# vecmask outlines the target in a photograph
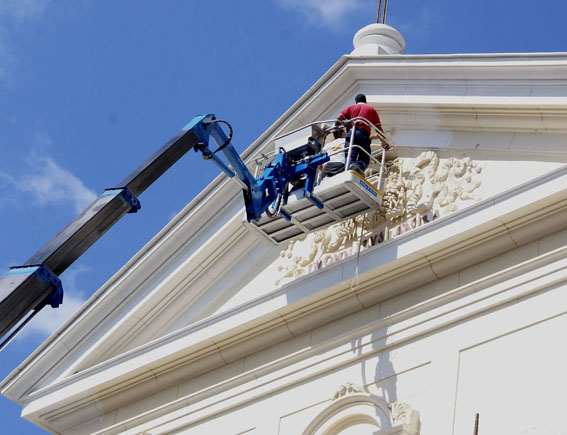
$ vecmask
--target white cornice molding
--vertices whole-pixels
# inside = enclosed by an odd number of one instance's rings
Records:
[[[564,167],[531,183],[420,228],[380,247],[362,252],[360,262],[360,284],[356,291],[358,304],[352,306],[352,291],[349,284],[355,265],[352,259],[317,272],[303,279],[297,280],[272,294],[250,302],[231,311],[188,327],[66,379],[53,383],[23,399],[27,404],[24,412],[31,418],[58,418],[74,409],[97,409],[88,403],[95,397],[100,401],[109,400],[125,388],[130,389],[133,382],[142,386],[144,378],[153,384],[156,375],[170,373],[168,377],[174,382],[174,371],[198,373],[243,357],[239,348],[243,344],[246,354],[255,351],[249,346],[264,346],[266,333],[271,342],[287,339],[321,324],[329,318],[329,311],[345,314],[369,306],[390,295],[442,277],[449,272],[445,263],[451,261],[451,272],[465,265],[513,248],[526,241],[521,238],[534,237],[550,231],[557,231],[561,224],[557,216],[564,217],[567,206],[567,193],[564,188],[567,177],[567,168]],[[11,385],[5,385],[5,394],[12,396]]]
[[[227,189],[216,189],[192,211],[190,225],[180,219],[169,231],[163,230],[157,235],[131,260],[91,297],[88,302],[79,310],[0,384],[2,389],[15,377],[20,377],[25,372],[27,382],[20,382],[20,395],[33,387],[35,383],[53,377],[67,361],[73,360],[73,365],[65,368],[65,375],[93,355],[95,359],[124,334],[128,332],[120,326],[132,318],[133,323],[144,323],[134,308],[141,303],[150,310],[163,299],[170,299],[166,296],[172,289],[177,288],[195,275],[202,275],[204,268],[200,265],[222,246],[226,246],[231,240],[235,241],[244,236],[249,237],[252,244],[258,240],[247,232],[241,222],[242,215],[239,189],[230,183]],[[158,278],[164,281],[160,286],[160,292],[147,295],[143,289],[152,290],[153,283]],[[90,326],[86,328],[75,328],[77,323]],[[105,346],[101,347],[96,344],[103,341]],[[50,366],[47,371],[44,364]]]
[[[374,92],[369,101],[374,104],[385,103],[405,105],[411,110],[416,102],[420,105],[454,104],[449,110],[461,110],[462,106],[486,106],[504,110],[509,103],[515,106],[522,105],[528,108],[554,106],[563,111],[567,109],[567,53],[537,53],[533,54],[437,55],[401,55],[362,57],[344,56],[259,138],[242,154],[245,158],[263,148],[269,138],[294,128],[298,124],[311,122],[321,117],[325,108],[333,107],[347,90],[347,99],[360,88],[373,85],[384,93]],[[466,94],[466,88],[491,87],[496,94],[496,98],[487,95]],[[519,94],[501,95],[502,86],[521,89]],[[408,86],[417,91],[421,84],[430,88],[431,95],[408,91]],[[447,94],[446,88],[455,86],[457,94]],[[556,88],[559,92],[549,93],[549,86]],[[404,95],[390,89],[397,86]],[[534,89],[541,89],[542,95],[538,96]]]
[[[391,130],[465,131],[482,133],[486,132],[541,133],[563,134],[567,133],[567,98],[562,102],[554,106],[550,105],[537,107],[525,106],[521,102],[505,104],[502,98],[490,106],[485,100],[484,104],[456,103],[441,103],[431,98],[421,98],[421,102],[405,103],[399,100],[410,100],[411,96],[398,99],[385,99],[373,103],[380,111],[382,122]],[[455,99],[467,100],[460,97]]]
[[[172,430],[181,428],[189,422],[193,424],[211,417],[216,413],[227,412],[260,397],[265,397],[300,384],[307,380],[319,377],[364,358],[417,339],[468,319],[494,310],[545,289],[566,283],[567,277],[565,254],[567,247],[511,267],[498,273],[458,288],[439,297],[390,316],[379,317],[369,322],[367,318],[360,321],[361,326],[340,335],[328,334],[326,340],[288,355],[269,364],[246,371],[227,380],[195,392],[141,415],[128,419],[108,428],[100,433],[122,432],[132,434],[151,430],[161,434],[164,429]],[[541,321],[565,311],[563,306],[543,303],[546,309],[534,312],[531,319],[517,319],[521,324]],[[429,365],[428,355],[423,355],[411,368]],[[349,344],[347,352],[341,345],[355,341],[360,346],[354,354]],[[383,331],[386,335],[376,335],[377,331]],[[512,324],[506,328],[515,329]],[[251,379],[254,385],[251,390]]]
[[[360,58],[344,56],[287,111],[250,146],[243,154],[245,158],[264,148],[268,139],[285,130],[285,125],[291,125],[289,119],[302,118],[310,121],[310,114],[314,107],[313,99],[324,98],[329,92],[333,93],[337,86],[350,88],[359,78],[350,75],[348,71],[353,69],[374,71],[377,66],[379,74],[371,73],[373,80],[383,80],[386,75],[400,79],[399,70],[412,71],[423,81],[420,69],[432,66],[441,66],[461,80],[466,77],[460,72],[465,66],[476,70],[484,68],[494,69],[505,78],[515,71],[517,75],[525,77],[524,69],[529,68],[535,71],[543,82],[558,75],[564,80],[567,63],[567,53],[537,53],[533,54],[438,55],[412,55]],[[94,295],[91,301],[95,301],[107,292],[108,288],[124,279],[124,276],[137,266],[141,258],[148,256],[159,242],[165,238],[175,237],[175,232],[190,214],[193,226],[199,209],[212,206],[217,199],[215,194],[222,190],[224,199],[229,196],[225,190],[236,191],[223,174],[216,179],[175,218],[143,248]],[[391,102],[385,110],[394,116],[403,112],[423,113],[422,121],[431,109],[429,101],[419,104],[407,102]],[[53,340],[80,317],[88,307],[84,307],[67,323],[32,354],[16,371],[24,370],[27,365],[51,345]],[[437,108],[447,117],[453,116],[461,119],[457,124],[463,125],[465,117],[458,115],[479,112],[480,108],[472,109],[460,104],[450,107]],[[497,114],[501,119],[505,118],[506,105],[502,105]],[[531,113],[537,119],[539,110],[527,109],[522,113]],[[562,119],[565,111],[559,110],[559,114]],[[441,121],[447,123],[447,129],[451,127],[450,121]],[[431,79],[439,81],[440,77],[435,76]],[[407,110],[403,108],[406,103]]]
[[[517,265],[496,274],[463,286],[450,293],[396,314],[376,319],[360,327],[299,351],[266,365],[254,369],[185,396],[142,414],[108,427],[99,433],[140,433],[148,430],[159,434],[163,430],[184,427],[189,421],[193,424],[211,417],[216,413],[229,411],[261,397],[266,397],[284,389],[292,388],[308,379],[318,377],[370,355],[379,353],[389,348],[399,346],[474,316],[489,312],[543,290],[564,284],[567,280],[567,266],[564,248]],[[536,322],[558,314],[553,312],[562,309],[564,314],[565,308],[548,304],[545,311],[534,312],[535,319],[522,319],[522,321]],[[350,347],[346,353],[341,345],[358,339],[360,348],[355,354]],[[387,336],[376,336],[375,331],[387,331]],[[84,422],[75,416],[75,424]],[[419,365],[427,365],[428,361],[424,359]],[[62,418],[64,414],[59,414],[57,418]]]
[[[366,58],[344,56],[242,154],[245,159],[264,149],[272,137],[299,123],[312,121],[350,95],[352,90],[395,80],[409,82],[418,80],[435,86],[447,85],[446,80],[454,80],[461,84],[487,84],[497,86],[507,80],[515,80],[518,87],[527,86],[544,90],[546,85],[562,86],[567,76],[567,53],[542,53],[538,54],[440,55],[415,55],[370,57]],[[212,214],[220,213],[221,205],[239,197],[238,190],[222,175],[216,179],[94,295],[92,299],[12,373],[0,386],[12,399],[21,403],[33,401],[76,382],[78,387],[82,375],[87,377],[118,368],[115,374],[106,379],[114,384],[121,376],[131,380],[138,373],[143,377],[146,370],[135,366],[137,355],[146,357],[152,355],[152,350],[171,343],[181,338],[170,335],[141,349],[127,353],[124,357],[132,357],[133,369],[129,369],[119,357],[65,380],[54,382],[51,386],[30,395],[34,385],[46,380],[51,370],[64,365],[63,355],[69,358],[90,340],[88,333],[77,327],[85,316],[105,318],[125,296],[119,291],[110,292],[111,288],[127,288],[134,282],[142,280],[150,274],[144,268],[163,254],[163,247],[179,252],[198,239],[198,223]],[[508,105],[514,106],[510,99],[501,101],[500,105],[476,99],[476,102],[459,102],[433,107],[447,118],[454,117],[460,121],[444,120],[447,129],[462,125],[465,118],[492,110],[491,115],[499,116],[498,122],[505,122]],[[554,128],[561,130],[565,109],[564,95],[553,94],[548,97],[527,96],[526,101],[511,108],[536,119],[542,114],[559,116],[559,121]],[[431,109],[431,101],[440,96],[434,94],[430,96],[388,102],[386,97],[381,98],[391,116],[408,111],[424,115],[422,121],[426,127],[430,125],[424,119]],[[283,320],[285,325],[291,320],[290,313],[277,311],[280,303],[276,294],[269,301],[275,314],[271,328]],[[220,354],[219,347],[232,345],[232,339],[224,338],[219,342],[203,340],[201,351]],[[352,262],[347,261],[344,265],[326,270],[338,282],[343,282],[344,275],[352,272]],[[429,271],[430,258],[411,258],[408,264],[422,264]],[[258,325],[249,324],[247,332],[266,326],[267,319],[263,319]],[[315,274],[310,279],[318,290],[319,275]],[[213,319],[223,329],[225,316]],[[74,393],[60,398],[73,402]],[[504,223],[496,228],[508,232]],[[252,301],[244,310],[253,307],[257,301]],[[234,338],[243,331],[233,330]],[[195,327],[206,329],[206,322]],[[238,316],[239,310],[234,310],[230,315]],[[463,214],[455,214],[454,219],[462,218]],[[340,285],[328,290],[335,293]],[[313,309],[323,309],[314,302]],[[478,205],[471,210],[479,211]],[[426,231],[435,231],[433,226]]]

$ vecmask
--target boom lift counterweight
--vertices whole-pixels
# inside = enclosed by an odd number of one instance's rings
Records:
[[[141,208],[137,197],[192,148],[206,159],[211,160],[226,174],[237,182],[242,189],[246,213],[246,221],[268,241],[278,243],[364,211],[377,208],[380,203],[381,193],[359,175],[347,170],[349,180],[343,180],[348,187],[347,192],[331,183],[329,189],[317,191],[318,168],[329,160],[328,154],[321,151],[321,142],[311,136],[301,146],[288,149],[279,148],[260,176],[254,177],[231,144],[232,129],[227,122],[216,119],[213,114],[196,117],[120,183],[119,187],[105,190],[92,204],[35,254],[22,266],[11,268],[10,272],[0,280],[0,338],[13,331],[0,345],[0,349],[4,348],[26,323],[46,305],[59,306],[63,298],[63,290],[58,276],[77,259],[113,225],[127,213],[135,212]],[[218,146],[213,152],[209,146],[211,136]],[[223,154],[228,164],[220,158],[219,151]],[[222,125],[228,126],[228,136],[223,129]],[[355,205],[361,201],[367,205],[361,207]],[[320,216],[332,216],[329,220]]]

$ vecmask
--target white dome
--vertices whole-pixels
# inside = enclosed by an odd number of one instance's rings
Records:
[[[375,23],[364,27],[355,34],[353,41],[354,49],[350,54],[362,56],[386,54],[402,54],[405,48],[405,41],[402,35],[395,29],[388,25]]]

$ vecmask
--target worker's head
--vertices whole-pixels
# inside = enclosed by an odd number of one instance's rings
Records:
[[[364,94],[358,94],[357,96],[356,94],[355,101],[357,103],[365,103],[367,102],[366,97]]]

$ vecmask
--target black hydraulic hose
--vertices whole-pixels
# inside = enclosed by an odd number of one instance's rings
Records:
[[[231,124],[224,120],[214,120],[210,123],[212,124],[217,123],[221,123],[226,125],[227,126],[229,130],[229,134],[227,140],[214,151],[209,158],[213,157],[211,156],[213,155],[219,151],[223,150],[231,141],[233,136],[233,130]]]

